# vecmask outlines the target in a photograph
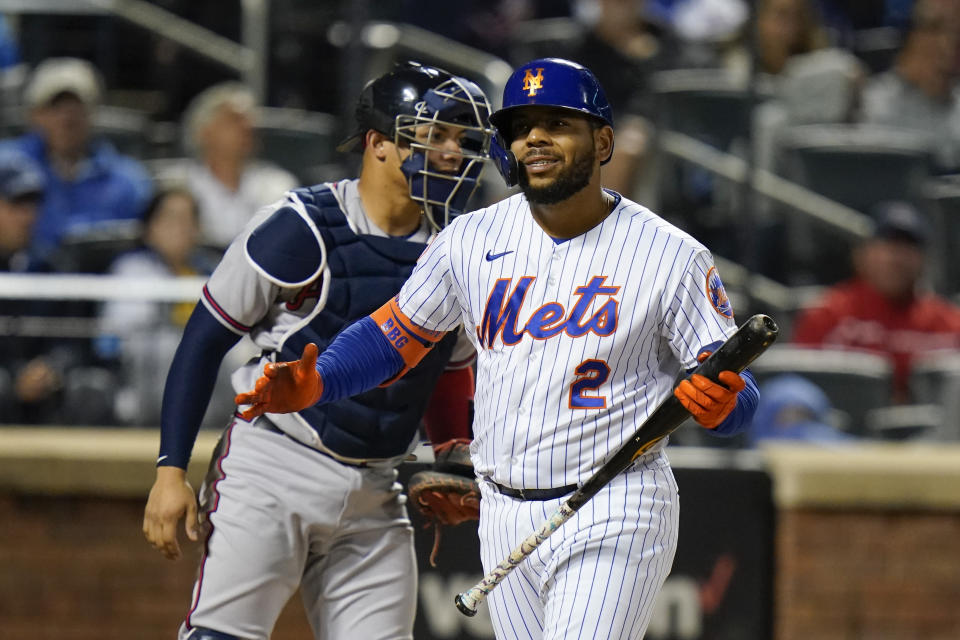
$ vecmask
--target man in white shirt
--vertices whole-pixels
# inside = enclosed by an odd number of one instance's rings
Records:
[[[184,117],[185,143],[195,158],[177,164],[162,172],[158,179],[184,184],[194,195],[200,204],[201,235],[203,244],[223,249],[236,237],[258,209],[277,200],[285,192],[298,186],[298,181],[292,174],[272,163],[255,159],[255,133],[256,101],[251,91],[242,83],[226,82],[210,87],[194,98]]]

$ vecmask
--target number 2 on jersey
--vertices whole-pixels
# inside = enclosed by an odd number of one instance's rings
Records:
[[[589,359],[581,363],[574,369],[578,377],[570,386],[569,399],[569,408],[574,409],[597,409],[606,407],[606,397],[602,395],[589,395],[606,382],[610,373],[610,368],[604,360]]]

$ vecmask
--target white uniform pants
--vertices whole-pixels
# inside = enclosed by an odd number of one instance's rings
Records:
[[[567,638],[641,639],[647,629],[656,596],[671,570],[677,544],[679,503],[677,486],[666,456],[659,452],[639,458],[631,469],[618,475],[510,574],[487,598],[497,640],[556,640]],[[480,539],[483,570],[488,572],[509,555],[510,551],[553,514],[565,498],[543,501],[520,501],[500,494],[488,483],[481,483]]]

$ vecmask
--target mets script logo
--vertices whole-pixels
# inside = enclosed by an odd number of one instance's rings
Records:
[[[731,303],[725,291],[723,284],[715,267],[711,267],[707,273],[706,282],[706,293],[714,309],[721,315],[727,318],[732,318],[734,314]]]
[[[476,327],[478,341],[489,350],[499,335],[504,345],[511,346],[519,343],[525,334],[539,340],[548,339],[563,333],[576,339],[591,333],[600,336],[611,336],[616,329],[618,316],[618,301],[612,297],[617,294],[620,286],[604,286],[605,276],[593,276],[586,285],[575,288],[574,295],[577,299],[568,313],[560,302],[547,302],[534,311],[524,325],[519,322],[519,315],[525,296],[535,277],[525,276],[519,279],[508,297],[507,292],[513,280],[508,278],[497,280],[490,294],[484,312],[481,325]],[[595,304],[600,306],[588,317],[588,312]]]
[[[543,68],[536,68],[536,75],[533,74],[531,69],[526,69],[523,81],[523,90],[527,91],[527,96],[536,96],[538,90],[543,89]]]

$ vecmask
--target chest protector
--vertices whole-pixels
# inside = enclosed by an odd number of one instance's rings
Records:
[[[399,292],[426,246],[422,243],[354,233],[332,192],[323,185],[295,190],[324,243],[330,280],[325,306],[310,317],[309,323],[285,338],[277,354],[277,361],[298,360],[306,343],[315,342],[322,353],[338,333],[352,322],[370,314]],[[456,332],[451,332],[432,348],[419,364],[400,379],[387,387],[377,388],[353,397],[311,407],[298,413],[317,431],[325,446],[343,456],[366,459],[387,458],[402,455],[417,435],[420,422],[435,384],[451,356],[456,340]],[[256,233],[262,243],[281,241],[286,233]],[[294,246],[304,247],[304,242],[290,238]],[[299,227],[301,234],[310,233],[304,224]],[[316,253],[320,251],[315,243],[307,243]],[[271,251],[263,246],[263,256]]]

